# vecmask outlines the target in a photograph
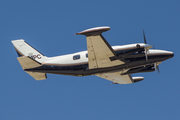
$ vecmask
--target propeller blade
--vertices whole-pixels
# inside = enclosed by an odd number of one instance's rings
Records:
[[[144,43],[147,44],[145,35],[144,28],[143,31]]]
[[[145,48],[145,49],[145,53],[146,61],[148,61],[147,51],[148,52],[147,48]]]
[[[160,73],[159,67],[158,67],[157,63],[154,63],[155,71],[156,71],[157,69],[158,73]]]
[[[147,54],[149,50],[148,48],[144,48],[145,52],[146,61],[148,61],[148,55]],[[145,34],[144,29],[143,28],[143,33],[144,43],[147,44]]]
[[[159,74],[160,73],[159,66],[157,64],[157,68]]]

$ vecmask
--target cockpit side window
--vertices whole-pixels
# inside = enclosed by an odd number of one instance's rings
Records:
[[[74,55],[73,58],[73,60],[77,60],[80,59],[80,55]]]
[[[86,58],[88,58],[88,54],[86,52]]]

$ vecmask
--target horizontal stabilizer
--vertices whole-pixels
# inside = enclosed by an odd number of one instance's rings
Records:
[[[45,73],[32,72],[26,71],[29,75],[30,75],[36,80],[42,80],[47,79],[47,77]]]
[[[22,56],[24,57],[19,57],[17,58],[23,69],[28,69],[32,68],[39,67],[42,65],[28,56]]]
[[[23,69],[23,70],[28,69],[34,68],[42,66],[41,63],[38,62],[34,60],[28,56],[22,56],[24,57],[19,57],[17,58]],[[46,74],[44,73],[34,72],[24,71],[26,72],[30,75],[35,79],[38,80],[42,80],[47,78]]]

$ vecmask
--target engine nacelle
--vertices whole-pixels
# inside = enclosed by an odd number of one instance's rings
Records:
[[[121,74],[122,75],[130,74],[137,73],[150,72],[156,71],[154,70],[156,69],[152,66],[148,67],[143,67],[135,68],[131,69],[126,72]]]

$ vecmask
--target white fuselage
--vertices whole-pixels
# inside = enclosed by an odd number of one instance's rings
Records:
[[[89,52],[85,51],[80,51],[82,52],[78,52],[71,54],[64,55],[53,57],[48,57],[49,60],[46,61],[42,64],[49,65],[67,65],[83,63],[88,63],[88,57],[86,57],[86,54]],[[167,53],[173,54],[173,52],[163,50],[151,49],[150,49],[147,54],[148,54],[148,56],[152,55],[156,55],[169,54]],[[124,50],[132,48],[136,46],[138,44],[131,44],[127,45],[117,46],[112,46],[112,48],[116,51],[120,50]],[[73,60],[73,56],[75,56],[76,55],[80,55],[80,59]],[[147,44],[141,43],[137,43],[141,46],[145,46]]]

